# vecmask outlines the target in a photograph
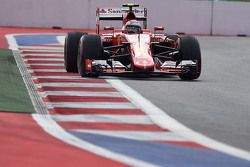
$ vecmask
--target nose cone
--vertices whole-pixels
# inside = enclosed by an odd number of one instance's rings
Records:
[[[154,64],[153,60],[151,56],[150,57],[148,56],[139,56],[141,57],[136,57],[134,61],[134,70],[139,71],[154,71]]]
[[[131,49],[132,63],[135,71],[154,71],[154,63],[153,59],[151,55],[150,42],[150,35],[148,34],[137,34],[135,35],[127,35],[125,36],[127,40],[130,44]]]

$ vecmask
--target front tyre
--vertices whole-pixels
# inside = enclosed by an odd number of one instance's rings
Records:
[[[103,43],[102,45],[101,37],[98,35],[85,35],[80,39],[79,48],[79,49],[77,61],[78,71],[81,77],[95,77],[99,75],[99,71],[96,71],[96,67],[95,69],[92,65],[92,61],[95,60],[103,60]]]
[[[193,37],[190,36],[180,37],[180,52],[182,60],[191,60],[197,63],[196,68],[190,68],[188,72],[187,73],[179,74],[179,77],[183,80],[193,80],[199,78],[201,71],[201,56],[200,47],[197,39]]]
[[[64,52],[64,65],[67,72],[77,72],[77,61],[78,47],[80,38],[84,35],[86,35],[86,33],[78,32],[70,32],[66,35],[65,39]]]

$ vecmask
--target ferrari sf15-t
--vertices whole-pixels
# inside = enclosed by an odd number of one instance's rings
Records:
[[[98,8],[96,12],[96,34],[90,34],[79,32],[71,32],[66,35],[64,52],[65,68],[67,72],[77,72],[83,77],[96,77],[100,75],[131,75],[142,74],[147,76],[160,75],[177,75],[184,80],[193,80],[199,78],[201,71],[201,54],[199,44],[196,38],[189,36],[181,36],[177,34],[163,34],[164,28],[160,26],[154,28],[153,32],[147,29],[147,8],[139,8],[139,5],[131,4],[126,4],[121,8]],[[111,26],[106,26],[100,31],[100,21],[106,21],[122,21],[122,26],[119,30]]]

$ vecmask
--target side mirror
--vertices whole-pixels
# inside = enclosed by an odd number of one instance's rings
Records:
[[[106,26],[105,25],[104,30],[107,30],[114,31],[114,27],[110,26]]]
[[[154,27],[154,33],[156,33],[158,31],[164,31],[164,27],[162,26],[158,26]]]

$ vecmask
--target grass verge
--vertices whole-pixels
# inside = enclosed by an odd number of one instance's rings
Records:
[[[32,104],[31,100],[26,87],[24,83],[21,75],[17,66],[13,54],[12,56],[12,51],[11,51],[7,49],[0,49],[0,111],[17,112],[26,112],[30,113],[35,112],[34,108]]]

